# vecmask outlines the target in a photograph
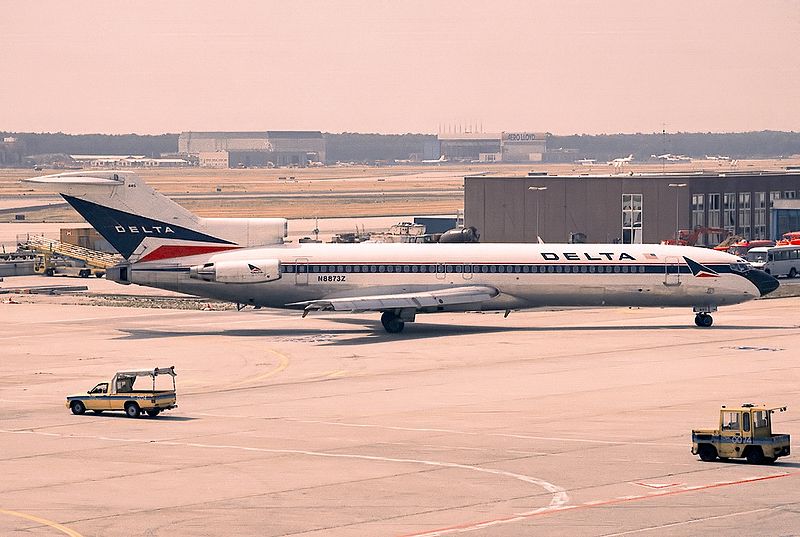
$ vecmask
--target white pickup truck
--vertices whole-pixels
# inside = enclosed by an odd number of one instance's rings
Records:
[[[138,417],[143,411],[152,417],[158,416],[161,411],[177,408],[176,399],[176,387],[174,366],[164,368],[157,368],[150,370],[119,371],[114,376],[111,381],[98,383],[95,387],[85,393],[68,395],[66,405],[75,415],[84,414],[87,409],[99,414],[105,411],[123,411],[130,417]],[[171,388],[162,386],[157,389],[156,378],[164,375],[171,377]]]

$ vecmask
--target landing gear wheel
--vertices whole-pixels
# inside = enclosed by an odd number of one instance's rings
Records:
[[[699,327],[710,327],[713,323],[713,319],[711,315],[707,313],[698,313],[695,318],[695,324]]]
[[[402,332],[405,323],[395,314],[392,312],[387,311],[382,314],[381,319],[383,326],[388,333],[398,333]]]
[[[797,271],[793,266],[788,273],[788,278],[795,278],[797,275]]]
[[[81,415],[85,413],[86,409],[85,405],[82,401],[76,400],[77,401],[73,401],[70,407],[73,414],[77,415]]]
[[[103,413],[103,410],[92,410],[93,413],[98,415]]]
[[[714,461],[717,457],[717,452],[715,447],[709,444],[702,444],[698,446],[698,454],[701,460],[705,462],[710,462]]]
[[[126,404],[124,408],[125,412],[128,417],[135,418],[139,417],[141,411],[137,403],[132,402]]]

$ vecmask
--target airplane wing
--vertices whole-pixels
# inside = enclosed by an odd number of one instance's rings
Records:
[[[427,308],[436,308],[446,306],[470,304],[479,304],[497,296],[500,292],[492,286],[460,286],[409,293],[357,296],[340,298],[322,299],[288,304],[288,306],[305,306],[304,315],[313,310],[326,311],[348,311],[355,312],[403,309],[423,310]]]

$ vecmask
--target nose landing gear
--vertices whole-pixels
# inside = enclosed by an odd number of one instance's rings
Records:
[[[710,314],[718,309],[714,306],[702,306],[700,307],[694,307],[693,310],[696,314],[695,319],[695,324],[699,327],[711,327],[713,323],[713,319]]]
[[[697,313],[695,319],[695,324],[699,327],[710,327],[713,323],[713,319],[711,315],[707,313]]]

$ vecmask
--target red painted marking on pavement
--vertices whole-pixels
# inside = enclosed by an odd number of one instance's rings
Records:
[[[197,246],[175,245],[168,245],[164,246],[160,246],[139,260],[139,262],[153,261],[171,258],[183,257],[211,253],[240,248],[237,246]]]
[[[549,515],[561,511],[592,508],[661,497],[713,489],[717,488],[758,482],[797,475],[799,472],[788,472],[781,474],[775,474],[767,476],[746,478],[741,480],[703,485],[663,491],[656,491],[647,495],[617,498],[601,501],[587,502],[583,504],[563,506],[551,509],[545,508],[535,512],[496,518],[479,522],[466,523],[437,529],[409,534],[405,534],[400,537],[431,537],[456,532],[468,531],[489,525],[514,521],[519,521]]]

